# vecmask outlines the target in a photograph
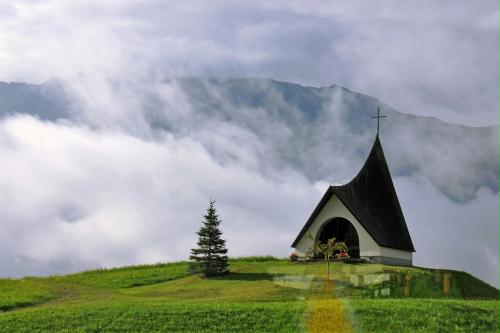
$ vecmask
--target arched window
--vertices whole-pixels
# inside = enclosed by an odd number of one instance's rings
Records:
[[[352,224],[346,219],[339,217],[329,220],[324,223],[319,232],[316,238],[322,242],[322,243],[326,243],[328,239],[335,237],[336,241],[341,242],[345,242],[349,250],[349,256],[352,258],[359,258],[359,238],[356,230]]]

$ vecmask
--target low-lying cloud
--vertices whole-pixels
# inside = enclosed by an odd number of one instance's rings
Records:
[[[0,218],[2,222],[1,245],[1,276],[64,272],[100,266],[113,266],[185,259],[194,243],[209,198],[216,198],[231,256],[269,253],[285,256],[289,249],[289,244],[320,192],[297,172],[284,170],[286,181],[278,182],[235,164],[221,164],[212,158],[199,142],[189,139],[177,139],[168,134],[156,142],[145,141],[121,132],[104,132],[70,124],[42,122],[30,116],[16,116],[4,120],[0,126],[2,166],[0,184],[2,199]]]

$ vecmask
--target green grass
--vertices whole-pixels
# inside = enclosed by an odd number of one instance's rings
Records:
[[[52,298],[53,294],[50,285],[46,284],[44,280],[33,278],[26,278],[21,280],[5,279],[0,279],[0,312],[33,305],[39,304]]]
[[[209,306],[202,304],[186,304],[146,302],[135,302],[129,303],[115,302],[104,304],[81,305],[70,307],[60,307],[5,314],[0,322],[0,331],[5,332],[121,332],[125,331],[142,332],[300,332],[300,321],[303,305],[298,303],[292,304],[260,304],[214,303]]]
[[[257,262],[276,261],[280,261],[278,260],[286,261],[287,259],[278,258],[273,256],[268,255],[266,256],[245,256],[233,258],[230,259],[230,262]]]
[[[127,288],[148,285],[177,279],[188,275],[187,270],[187,263],[183,262],[176,262],[174,263],[134,266],[119,268],[94,270],[60,277],[53,279],[63,282],[68,282],[81,284],[91,286],[110,288]]]
[[[358,331],[365,332],[470,332],[498,332],[499,319],[498,315],[499,305],[497,301],[448,300],[414,299],[393,299],[363,300],[358,299],[349,301],[347,306],[350,319],[355,325]]]
[[[300,298],[305,296],[304,290],[281,286],[273,281],[273,275],[265,273],[233,273],[224,277],[207,280],[196,276],[178,280],[171,283],[166,283],[128,290],[123,292],[127,295],[141,297],[159,298],[165,301],[173,302],[178,301],[191,302],[198,303],[203,301],[208,302],[214,301],[235,302],[284,302],[295,301]]]
[[[355,329],[359,332],[491,332],[498,330],[498,290],[463,272],[362,264],[352,265],[336,263],[330,265],[334,288],[325,288],[326,265],[320,263],[302,264],[269,257],[246,257],[230,260],[230,274],[215,279],[204,279],[187,273],[187,264],[183,262],[89,271],[71,275],[13,280],[0,278],[0,332],[245,332],[297,332],[307,330],[309,305],[317,298],[339,297]]]

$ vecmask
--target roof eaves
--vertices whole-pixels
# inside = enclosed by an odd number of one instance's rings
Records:
[[[292,244],[291,247],[295,247],[299,241],[305,233],[314,220],[326,204],[330,198],[333,192],[333,186],[329,186],[329,187],[316,207],[304,226],[301,230],[296,238]]]

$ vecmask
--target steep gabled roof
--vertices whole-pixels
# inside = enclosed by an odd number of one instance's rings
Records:
[[[330,186],[292,245],[294,248],[334,193],[338,197],[376,242],[379,246],[414,252],[414,248],[406,224],[393,184],[378,135],[377,136],[371,151],[364,165],[358,174],[347,184],[340,186]]]

